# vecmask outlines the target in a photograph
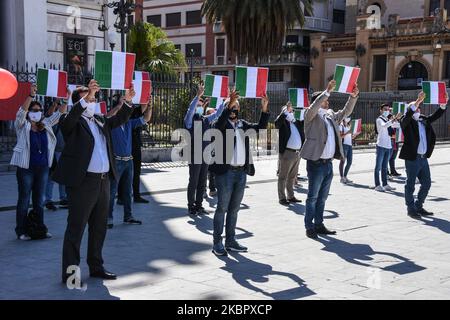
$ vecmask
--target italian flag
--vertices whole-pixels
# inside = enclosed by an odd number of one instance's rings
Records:
[[[428,82],[423,82],[422,85],[423,90],[426,95],[426,97],[424,101],[425,104],[435,104],[444,105],[447,103],[446,98],[446,86],[445,82],[427,81]]]
[[[352,134],[354,135],[358,134],[362,132],[362,119],[354,119],[356,120],[352,120],[351,125],[351,129],[350,129]]]
[[[105,89],[122,90],[130,89],[133,79],[133,75],[136,57],[135,54],[118,52],[104,51],[95,51],[95,73],[94,77],[98,82],[101,88]]]
[[[236,67],[236,89],[239,93],[241,97],[248,98],[260,98],[267,93],[267,87],[269,68],[247,67]]]
[[[303,88],[300,89],[292,88],[290,89],[289,90],[289,100],[292,104],[294,108],[308,108],[309,106],[308,90]]]
[[[407,104],[403,102],[394,102],[393,105],[393,112],[392,110],[393,115],[401,114],[405,114],[407,110]]]
[[[138,71],[134,72],[134,79],[133,81],[134,89],[136,93],[135,97],[133,99],[133,104],[144,104],[142,105],[148,104],[152,89],[152,83],[150,79],[150,74],[147,72],[136,72]]]
[[[304,121],[305,113],[306,113],[306,109],[304,108],[295,108],[294,111],[294,115],[295,119],[300,121]]]
[[[401,128],[397,128],[396,131],[396,141],[397,143],[404,142],[404,136],[403,132]]]
[[[336,91],[343,93],[352,93],[359,76],[360,72],[360,68],[344,66],[345,65],[336,65],[334,79],[336,82]]]
[[[219,98],[225,98],[228,96],[229,82],[229,77],[225,76],[211,75],[206,75],[205,82],[205,96]]]
[[[107,107],[106,102],[99,102],[101,103],[97,103],[96,108],[95,114],[102,115],[106,115],[107,111]]]
[[[37,94],[43,96],[58,98],[67,98],[67,83],[68,81],[67,72],[55,70],[47,69],[38,69],[37,74]]]

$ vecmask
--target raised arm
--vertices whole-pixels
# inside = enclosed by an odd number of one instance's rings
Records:
[[[282,108],[281,112],[275,121],[275,126],[277,129],[281,129],[281,128],[286,126],[286,121],[287,113],[292,110],[289,109],[293,107],[286,106]]]
[[[269,99],[267,95],[265,94],[262,98],[261,103],[262,107],[260,119],[258,123],[246,123],[247,128],[245,129],[253,129],[257,131],[262,130],[267,128],[270,116],[269,109]]]
[[[37,87],[35,84],[31,85],[30,94],[26,99],[22,106],[19,109],[16,115],[15,126],[16,130],[21,128],[25,125],[26,121],[26,116],[28,112],[31,103],[35,98],[37,91]]]
[[[426,97],[425,93],[423,91],[421,92],[420,92],[416,101],[412,102],[408,105],[406,114],[403,117],[400,122],[400,123],[402,130],[403,130],[408,127],[413,120],[413,116],[416,111],[420,106],[425,99]]]
[[[336,83],[335,79],[329,82],[329,83],[326,90],[320,95],[318,96],[305,113],[305,122],[311,122],[317,115],[323,103],[328,100],[331,93],[335,88],[336,84]]]
[[[440,105],[440,109],[439,107],[433,114],[428,117],[427,118],[428,122],[431,123],[435,122],[436,121],[443,116],[447,108],[447,106],[449,98],[447,92],[446,93],[446,104]]]
[[[126,123],[130,118],[132,114],[133,109],[132,106],[132,102],[135,95],[136,94],[133,85],[131,85],[131,88],[126,90],[126,91],[123,104],[125,105],[117,112],[117,114],[109,118],[106,118],[106,122],[111,129],[114,129]]]
[[[340,110],[334,114],[335,120],[339,123],[341,123],[344,119],[348,117],[352,114],[357,101],[359,96],[359,89],[357,84],[355,84],[355,86],[352,93],[351,93],[349,98],[346,104],[342,110]]]
[[[210,125],[211,124],[219,118],[219,117],[222,113],[224,109],[224,100],[217,109],[216,112],[208,116],[206,116],[207,123]]]

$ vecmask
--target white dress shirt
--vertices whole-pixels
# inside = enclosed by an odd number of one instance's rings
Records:
[[[286,147],[290,149],[296,150],[300,150],[302,146],[302,143],[300,134],[297,128],[293,122],[290,122],[290,128],[291,134]]]
[[[343,139],[343,144],[346,145],[352,146],[352,134],[346,134],[349,133],[350,129],[349,127],[342,125],[340,127],[341,132],[345,135]]]
[[[242,129],[241,130],[242,125],[240,121],[236,123],[235,123],[231,121],[230,122],[235,130],[236,143],[234,149],[233,156],[231,162],[231,166],[237,167],[245,165],[246,155],[245,142],[244,133]]]
[[[422,121],[419,120],[418,122],[419,132],[420,141],[419,142],[418,149],[417,153],[420,155],[425,155],[427,152],[427,141],[426,130],[425,126]]]
[[[324,150],[322,154],[321,159],[330,159],[334,158],[336,149],[336,143],[335,130],[330,118],[326,115],[325,114],[322,118],[326,125],[327,129],[327,141]]]
[[[388,120],[382,116],[379,116],[381,117],[377,118],[376,123],[378,133],[377,142],[377,146],[388,149],[392,149],[392,142],[390,134],[389,136],[388,128],[391,127],[396,128],[400,128],[400,124],[397,122],[393,122],[392,120]]]

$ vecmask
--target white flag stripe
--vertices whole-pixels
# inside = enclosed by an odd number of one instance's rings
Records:
[[[135,81],[142,81],[142,72],[136,72],[135,70]]]
[[[353,68],[349,67],[345,67],[344,75],[343,76],[340,86],[340,88],[338,88],[338,92],[344,92],[344,94],[347,90],[348,85],[352,74]]]
[[[223,78],[221,77],[215,77],[214,80],[213,92],[212,96],[215,97],[221,97],[222,81]]]
[[[125,84],[125,73],[122,71],[126,70],[126,55],[124,54],[117,54],[113,51],[112,60],[112,64],[111,87],[114,88],[124,88]]]
[[[430,100],[431,104],[439,104],[439,83],[437,82],[430,82],[430,92],[431,98],[430,96],[431,102]]]
[[[136,94],[133,99],[133,104],[140,104],[141,100],[142,92],[142,81],[138,80],[134,80],[136,81],[133,81],[134,87],[134,91],[135,89]]]
[[[250,97],[256,97],[257,80],[258,72],[258,68],[254,67],[248,67],[247,70],[247,83],[246,92],[245,96]]]
[[[68,87],[69,91],[73,94],[73,92],[77,89],[77,85],[69,84]],[[72,96],[72,94],[69,98],[68,103],[68,105],[72,106],[73,105]]]
[[[47,96],[56,97],[58,96],[58,85],[59,75],[59,71],[55,70],[48,70],[48,75],[47,92]]]
[[[298,97],[297,104],[300,106],[305,107],[304,102],[304,90],[302,89],[297,89],[298,92],[297,97]]]

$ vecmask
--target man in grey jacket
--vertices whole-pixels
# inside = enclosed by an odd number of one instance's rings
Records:
[[[359,93],[358,87],[356,84],[348,101],[343,109],[336,112],[329,109],[329,104],[328,99],[331,93],[336,88],[336,81],[333,80],[328,83],[327,89],[323,92],[317,92],[312,95],[312,104],[305,114],[305,132],[306,140],[299,155],[307,161],[307,168],[309,184],[308,195],[306,202],[305,224],[307,237],[315,239],[318,234],[329,235],[333,235],[337,232],[328,230],[323,223],[323,213],[333,177],[333,159],[343,159],[343,153],[342,141],[340,137],[339,125],[343,120],[351,115],[356,104]]]

